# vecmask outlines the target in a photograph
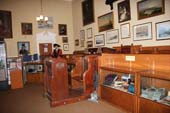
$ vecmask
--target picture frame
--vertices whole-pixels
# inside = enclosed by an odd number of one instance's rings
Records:
[[[65,24],[58,24],[58,29],[59,35],[67,35],[67,25]]]
[[[152,38],[152,23],[151,22],[147,22],[149,23],[145,23],[136,25],[133,26],[133,34],[134,38],[133,36],[134,40],[133,38],[134,41],[145,40],[151,40]]]
[[[110,29],[114,29],[114,18],[113,14],[114,16],[113,12],[109,12],[111,13],[108,13],[98,17],[98,28],[99,32],[105,31]]]
[[[87,41],[87,46],[88,48],[93,47],[93,41]]]
[[[12,29],[12,22],[11,11],[8,11],[0,10],[0,38],[13,38]]]
[[[19,42],[21,41],[17,42],[18,54],[18,55],[23,54],[21,52],[22,46],[25,46],[25,51],[26,49],[27,53],[30,53],[30,42],[26,41],[21,42],[23,41]]]
[[[75,46],[79,46],[79,40],[77,38],[75,41]]]
[[[118,17],[119,23],[124,22],[130,20],[131,20],[131,16],[130,7],[130,1],[128,0],[124,0],[126,1],[123,1],[119,3],[118,4]]]
[[[82,3],[82,10],[83,22],[83,26],[90,24],[94,22],[94,1],[92,0],[83,0]]]
[[[21,23],[21,27],[22,35],[32,35],[32,23]]]
[[[140,20],[141,19],[147,18],[160,15],[165,13],[165,0],[145,0],[137,2],[138,19]]]
[[[65,51],[69,51],[69,44],[63,44],[63,50]]]
[[[83,47],[85,46],[85,41],[84,40],[80,40],[80,44],[82,48]]]
[[[80,40],[85,40],[85,30],[80,30]]]
[[[121,24],[120,27],[121,39],[130,38],[130,23],[124,23],[126,24]]]
[[[166,40],[170,39],[170,20],[166,20],[168,21],[164,21],[156,23],[156,40]]]
[[[68,43],[68,37],[62,37],[63,44],[64,43]]]
[[[96,48],[98,46],[104,46],[105,45],[105,41],[104,37],[105,39],[104,34],[99,34],[101,35],[95,35],[95,44]]]
[[[92,28],[88,28],[87,31],[87,37],[88,39],[92,38]]]
[[[107,31],[106,34],[106,42],[107,44],[118,43],[119,41],[119,30],[118,29],[114,29],[114,30]]]

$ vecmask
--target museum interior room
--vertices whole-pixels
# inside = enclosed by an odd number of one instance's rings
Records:
[[[56,112],[63,113],[119,113],[170,113],[170,12],[170,0],[0,0],[0,102],[0,113],[52,113]]]

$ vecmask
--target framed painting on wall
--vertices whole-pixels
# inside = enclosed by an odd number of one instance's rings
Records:
[[[126,1],[123,1],[119,3],[118,4],[118,13],[119,23],[122,22],[127,21],[131,19],[130,6],[130,1],[128,0],[124,0]]]
[[[170,20],[166,21],[156,23],[156,40],[161,40],[170,39]]]
[[[90,38],[92,38],[92,28],[88,28],[87,31],[87,36],[88,40]]]
[[[113,22],[114,22],[113,17],[113,12],[109,12],[111,13],[108,13],[99,17],[98,18],[98,26],[99,32],[105,31],[111,29],[115,28],[112,26],[114,25]]]
[[[77,38],[75,41],[75,46],[79,46],[79,40]]]
[[[63,50],[65,51],[69,51],[69,44],[63,44]]]
[[[87,45],[88,49],[89,47],[93,47],[93,41],[87,41]]]
[[[124,39],[125,38],[129,38],[130,36],[130,24],[128,23],[124,24],[121,24],[120,27],[121,38]]]
[[[107,31],[106,34],[106,43],[109,44],[114,43],[118,43],[119,41],[119,34],[118,29],[114,29],[116,30]]]
[[[85,40],[85,30],[80,30],[80,40]]]
[[[26,41],[27,42],[17,42],[18,54],[21,55],[26,55],[30,53],[30,42]]]
[[[13,37],[12,34],[12,25],[11,12],[9,11],[0,10],[0,38],[12,38]]]
[[[83,24],[84,26],[90,24],[94,22],[94,4],[93,0],[83,0],[82,3],[82,10],[83,20]]]
[[[63,44],[64,43],[68,43],[68,37],[62,37]]]
[[[101,35],[95,35],[95,46],[104,46],[105,44],[104,34],[99,34]]]
[[[32,35],[32,23],[21,23],[22,36],[23,35]]]
[[[59,35],[67,35],[67,25],[65,24],[58,24],[58,27]]]
[[[144,40],[148,40],[152,39],[152,23],[150,22],[148,23],[140,24],[133,26],[133,31],[134,41]]]
[[[164,14],[165,10],[165,6],[164,8],[165,4],[165,1],[163,0],[142,0],[144,1],[139,1],[137,4],[138,15],[138,19],[142,19],[155,16],[162,14]]]

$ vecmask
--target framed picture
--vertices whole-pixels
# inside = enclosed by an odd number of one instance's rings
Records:
[[[65,24],[58,24],[59,35],[67,35],[67,25]]]
[[[79,46],[79,40],[77,40],[79,39],[75,40],[75,46]]]
[[[120,27],[121,32],[120,30],[121,36],[122,39],[127,38],[131,37],[130,36],[130,24],[128,23],[124,24],[121,24]]]
[[[98,18],[98,26],[99,32],[105,31],[111,29],[115,28],[113,27],[114,23],[113,25],[114,22],[113,17],[113,12],[109,12],[111,13],[108,13],[99,17]]]
[[[118,43],[119,41],[119,34],[118,29],[114,29],[116,30],[107,31],[106,34],[106,43],[109,44],[114,43]]]
[[[161,40],[170,39],[170,20],[166,21],[156,23],[156,40]]]
[[[148,23],[146,23],[133,26],[133,31],[134,41],[143,40],[147,40],[152,39],[152,23],[150,22]]]
[[[87,41],[87,45],[88,49],[89,47],[93,47],[93,41]]]
[[[12,38],[13,37],[12,34],[12,22],[11,19],[12,21],[11,16],[11,12],[10,11],[6,11],[0,10],[0,38]]]
[[[155,16],[162,14],[164,14],[165,10],[165,6],[164,8],[165,5],[164,0],[142,0],[144,1],[139,1],[137,4],[138,15],[138,19],[142,19]]]
[[[119,23],[122,22],[127,21],[131,19],[130,7],[130,3],[129,0],[125,0],[125,1],[118,3],[118,15]]]
[[[48,17],[48,21],[46,22],[37,21],[38,27],[38,28],[43,29],[52,29],[53,27],[53,17]]]
[[[17,42],[18,54],[21,55],[26,55],[30,53],[30,42]]]
[[[94,22],[94,4],[93,0],[83,0],[82,3],[82,10],[83,20],[83,24],[84,26],[90,24]]]
[[[68,37],[62,37],[63,44],[64,43],[68,43]]]
[[[80,46],[83,47],[85,46],[85,41],[84,40],[80,40]]]
[[[32,23],[21,23],[22,36],[23,35],[32,35]]]
[[[95,35],[95,46],[104,46],[105,44],[104,34],[99,34],[101,35]]]
[[[88,28],[87,31],[87,36],[88,40],[90,38],[92,38],[92,28]]]
[[[80,40],[85,40],[85,30],[80,30]]]
[[[63,50],[65,51],[69,51],[69,44],[63,44]]]

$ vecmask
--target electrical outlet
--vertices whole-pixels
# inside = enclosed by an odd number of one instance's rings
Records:
[[[135,56],[126,56],[125,59],[127,61],[135,61]]]

